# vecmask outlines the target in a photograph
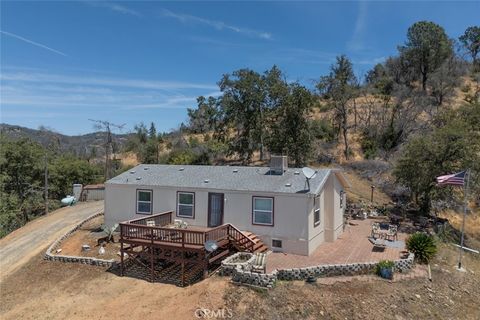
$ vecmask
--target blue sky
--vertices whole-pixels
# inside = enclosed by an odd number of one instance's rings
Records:
[[[369,2],[287,2],[260,1],[236,2],[166,2],[160,1],[138,2],[119,1],[115,2],[68,1],[62,2],[1,1],[1,69],[1,122],[36,128],[40,125],[45,125],[65,134],[79,134],[93,131],[92,124],[88,119],[100,119],[126,125],[127,131],[140,121],[154,122],[159,130],[168,131],[187,119],[186,108],[195,106],[195,98],[199,95],[219,95],[217,83],[222,74],[246,67],[262,72],[275,64],[285,71],[289,80],[297,80],[311,87],[314,81],[327,72],[336,55],[346,54],[353,60],[356,72],[361,76],[374,64],[396,53],[396,47],[404,42],[406,31],[411,24],[419,20],[431,20],[443,26],[451,37],[457,38],[468,26],[479,24],[480,1],[462,2],[412,2],[373,1]]]

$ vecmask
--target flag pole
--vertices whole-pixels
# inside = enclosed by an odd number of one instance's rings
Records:
[[[466,176],[465,181],[466,179],[466,184],[464,188],[464,211],[462,224],[461,235],[460,249],[458,265],[458,270],[462,270],[462,261],[464,245],[464,233],[466,216],[467,212],[468,202],[468,198],[470,175],[470,169],[467,169]]]

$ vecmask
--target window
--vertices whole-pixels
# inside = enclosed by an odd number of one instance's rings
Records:
[[[191,192],[178,192],[177,195],[177,216],[181,217],[190,218],[194,218],[195,195],[195,194]]]
[[[273,204],[274,199],[265,197],[253,197],[253,224],[266,225],[273,226],[273,212],[274,202]]]
[[[272,239],[272,248],[281,249],[282,247],[282,240],[274,239]]]
[[[152,191],[150,190],[137,190],[137,198],[136,213],[139,214],[152,214]]]
[[[342,189],[340,192],[340,208],[343,208],[343,205],[345,193]]]
[[[314,199],[314,226],[318,226],[320,223],[320,196],[316,196]]]

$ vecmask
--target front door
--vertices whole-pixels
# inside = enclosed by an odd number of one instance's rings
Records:
[[[215,227],[223,224],[224,202],[224,193],[208,193],[208,227]]]

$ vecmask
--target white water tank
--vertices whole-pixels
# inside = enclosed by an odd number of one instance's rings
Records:
[[[81,185],[83,184],[73,184],[73,195],[77,201],[80,201],[80,198],[83,186]]]

